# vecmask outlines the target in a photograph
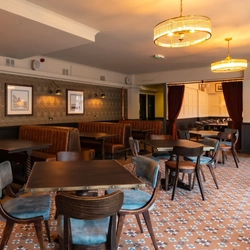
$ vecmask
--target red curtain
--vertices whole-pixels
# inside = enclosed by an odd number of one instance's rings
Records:
[[[169,120],[168,129],[168,134],[172,135],[173,140],[174,139],[177,139],[176,122],[176,120],[180,112],[182,105],[184,94],[185,86],[183,85],[181,86],[168,86],[168,122]]]
[[[238,141],[236,147],[239,151],[241,144],[241,126],[242,122],[243,102],[242,98],[243,88],[243,82],[241,81],[239,82],[223,82],[222,85],[223,92],[225,101],[229,115],[232,120],[233,124],[232,123],[232,128],[240,130],[239,131],[239,136]]]

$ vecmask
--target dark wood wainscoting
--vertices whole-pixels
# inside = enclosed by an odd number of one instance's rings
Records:
[[[241,153],[245,153],[249,154],[250,152],[250,123],[242,123],[241,132]]]

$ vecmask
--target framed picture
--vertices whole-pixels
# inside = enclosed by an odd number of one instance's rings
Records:
[[[33,86],[17,85],[10,84],[6,83],[6,116],[13,115],[32,115],[33,113]]]
[[[222,84],[220,83],[216,83],[215,86],[215,91],[218,92],[223,91],[222,88]]]
[[[69,90],[67,88],[67,92],[66,96],[67,100],[66,99],[67,105],[67,109],[66,111],[67,115],[70,114],[83,114],[84,112],[84,93],[83,91]]]
[[[205,86],[206,88],[205,84],[199,84],[199,90],[201,91],[205,91]]]

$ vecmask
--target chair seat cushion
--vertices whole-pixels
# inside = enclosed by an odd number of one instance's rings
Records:
[[[203,156],[201,156],[200,159],[200,163],[201,165],[206,164],[207,164],[213,159],[211,157]],[[191,161],[195,163],[196,163],[197,157],[184,157],[185,160]]]
[[[223,144],[230,147],[232,146],[232,143],[229,141],[225,141],[221,142],[222,146]]]
[[[153,155],[151,156],[146,156],[149,158],[159,163],[161,161],[155,157]]]
[[[123,204],[121,209],[128,210],[135,210],[140,208],[144,206],[150,200],[151,196],[151,195],[141,190],[136,190],[132,189],[130,190],[122,190],[124,194],[124,199]],[[113,190],[107,190],[106,193],[109,194],[115,191]],[[154,205],[152,205],[149,209],[149,210],[153,209]]]
[[[170,157],[170,153],[167,151],[159,151],[157,152],[153,152],[152,155],[154,157],[162,159],[169,159]]]
[[[194,163],[190,161],[180,161],[179,164],[179,170],[191,170],[191,171],[195,169],[195,163]],[[166,162],[165,166],[171,168],[171,169],[175,169],[176,167],[176,161],[166,161]]]
[[[14,217],[21,219],[25,219],[39,216],[43,216],[43,220],[48,220],[50,215],[50,205],[51,199],[50,195],[38,195],[36,196],[28,196],[16,198],[11,199],[6,201],[3,205],[4,209],[10,214]]]
[[[109,222],[109,218],[107,218],[96,220],[80,220],[71,218],[70,220],[71,224],[72,236],[72,243],[78,245],[92,245],[99,244],[103,243],[107,241],[107,237]],[[63,219],[64,219],[63,215],[59,215],[58,217],[57,224],[57,231],[59,236],[63,239],[64,237],[64,223]]]

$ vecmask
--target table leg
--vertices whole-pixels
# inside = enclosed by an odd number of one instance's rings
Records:
[[[102,146],[101,150],[102,156],[102,160],[106,159],[105,158],[105,139],[102,139],[101,144],[101,148]]]
[[[25,170],[26,180],[28,180],[31,170],[31,155],[32,151],[27,151],[26,162],[25,166]]]

